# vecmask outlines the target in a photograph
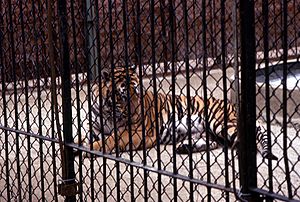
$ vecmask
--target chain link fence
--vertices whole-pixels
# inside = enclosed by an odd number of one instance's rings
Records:
[[[0,127],[0,166],[1,170],[0,185],[0,201],[211,201],[263,200],[268,201],[300,201],[300,152],[296,149],[300,147],[299,128],[299,44],[300,8],[296,0],[283,1],[273,0],[258,1],[216,0],[189,1],[137,0],[122,1],[118,0],[99,1],[95,0],[75,1],[0,1],[0,66],[1,70]],[[109,127],[118,134],[117,119],[112,127],[102,112],[96,122],[93,110],[95,103],[103,103],[103,76],[104,72],[114,72],[124,68],[136,68],[141,104],[147,97],[147,92],[154,92],[152,104],[157,113],[150,115],[143,103],[136,107],[144,110],[141,119],[146,120],[147,116],[152,116],[152,127],[166,114],[173,123],[172,112],[179,109],[174,100],[177,94],[190,99],[197,94],[207,100],[214,97],[236,106],[237,119],[249,122],[249,128],[239,128],[239,137],[247,139],[254,128],[253,120],[259,120],[266,131],[268,145],[279,161],[267,160],[255,152],[256,146],[250,137],[249,147],[242,147],[238,152],[233,154],[227,142],[221,139],[222,146],[216,150],[184,154],[175,151],[183,144],[173,139],[172,144],[166,145],[162,143],[163,128],[156,128],[148,131],[142,120],[142,143],[149,133],[157,133],[156,145],[148,149],[143,143],[139,150],[130,149],[111,153],[93,150],[87,146],[75,143],[87,137],[91,141],[105,139],[104,128]],[[249,111],[255,112],[253,101],[243,99],[245,94],[256,97],[256,115],[245,120],[248,114],[239,113],[248,102],[253,107]],[[158,106],[158,95],[171,98],[168,113]],[[256,82],[256,92],[247,91],[248,86],[242,83],[248,79]],[[116,119],[116,108],[118,100],[114,99],[111,114]],[[253,23],[249,23],[250,16],[243,17],[244,12],[253,14]],[[250,55],[256,52],[256,57],[242,58],[246,51]],[[102,132],[95,135],[94,127],[100,125]],[[192,106],[181,113],[191,116]],[[228,120],[224,117],[223,126],[228,128]],[[190,144],[193,136],[189,133],[187,138]],[[187,129],[191,131],[193,124],[187,124]],[[208,146],[209,140],[208,135],[204,140]],[[249,74],[246,79],[243,70]],[[251,37],[243,41],[244,36]],[[246,30],[241,28],[243,22]],[[228,113],[225,107],[223,113]],[[133,140],[129,138],[130,146]],[[254,45],[251,49],[251,40]]]

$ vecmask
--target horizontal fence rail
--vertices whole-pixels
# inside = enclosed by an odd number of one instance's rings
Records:
[[[300,65],[299,54],[300,8],[297,0],[244,0],[203,0],[199,1],[163,0],[143,0],[25,1],[9,0],[0,2],[0,127],[0,201],[207,201],[300,201],[300,177],[299,94]]]

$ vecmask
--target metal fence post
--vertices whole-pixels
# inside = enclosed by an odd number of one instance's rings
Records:
[[[88,67],[87,71],[91,71],[91,75],[89,79],[94,80],[99,76],[98,67],[98,62],[97,58],[98,56],[97,47],[95,43],[97,37],[96,36],[96,25],[94,21],[95,15],[96,17],[95,10],[95,6],[92,0],[86,0],[85,10],[86,14],[85,13],[86,20],[85,18],[86,24],[85,22],[86,30],[85,35],[87,42],[88,54],[87,59],[88,63]]]
[[[63,122],[63,135],[64,143],[63,155],[62,164],[63,168],[62,179],[63,183],[59,187],[59,193],[66,197],[64,201],[76,201],[76,197],[77,187],[75,180],[74,163],[74,158],[73,149],[65,144],[73,142],[72,131],[72,120],[71,97],[70,72],[70,59],[68,43],[67,15],[66,2],[65,0],[58,0],[58,8],[60,31],[61,54],[62,90],[62,100]]]
[[[254,0],[241,0],[240,3],[241,37],[241,93],[239,121],[239,135],[240,139],[239,152],[240,174],[241,192],[240,197],[250,202],[253,201],[259,201],[259,196],[255,193],[251,192],[251,188],[256,188],[257,184],[256,145],[256,134],[255,136],[256,128],[256,99],[255,84],[256,80],[255,67],[256,63],[255,38],[255,23],[254,19],[255,15],[254,6]]]

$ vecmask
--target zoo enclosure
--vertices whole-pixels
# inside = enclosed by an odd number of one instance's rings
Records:
[[[44,200],[59,200],[60,196],[57,191],[58,180],[62,178],[64,183],[78,181],[79,187],[78,200],[95,199],[99,196],[111,200],[117,200],[128,197],[132,199],[139,197],[150,200],[159,200],[165,198],[183,200],[180,195],[176,194],[179,190],[190,199],[197,197],[206,200],[233,200],[233,181],[230,175],[231,164],[228,147],[220,154],[191,155],[187,158],[173,154],[172,147],[163,150],[158,147],[148,153],[105,155],[98,153],[103,159],[83,160],[81,155],[74,160],[71,151],[73,136],[82,136],[90,131],[91,123],[90,107],[92,102],[91,78],[97,80],[101,68],[134,65],[139,66],[139,72],[149,80],[159,78],[158,90],[174,92],[184,94],[186,89],[191,89],[191,93],[205,93],[226,99],[233,86],[227,80],[230,69],[238,70],[239,62],[250,78],[246,77],[252,85],[251,91],[242,91],[241,101],[245,100],[243,92],[252,92],[246,100],[251,104],[248,109],[254,120],[254,103],[255,67],[260,68],[262,63],[267,67],[279,61],[283,62],[283,92],[282,97],[272,96],[279,90],[271,88],[267,75],[265,84],[272,92],[258,90],[258,94],[265,96],[265,107],[257,106],[258,116],[266,120],[269,134],[274,139],[282,157],[276,165],[263,161],[256,165],[256,155],[245,153],[244,163],[252,162],[247,174],[255,178],[263,178],[261,183],[258,187],[255,181],[246,183],[241,192],[250,193],[249,197],[259,194],[269,199],[299,200],[299,183],[292,180],[298,177],[299,160],[294,160],[299,154],[295,148],[299,141],[298,126],[293,121],[297,114],[298,105],[296,102],[293,115],[287,113],[288,101],[294,101],[288,98],[286,86],[290,68],[287,64],[288,59],[293,58],[298,62],[299,8],[296,1],[255,1],[254,13],[251,13],[251,1],[246,1],[245,8],[234,1],[168,1],[138,1],[94,1],[68,2],[60,1],[50,4],[45,2],[13,1],[1,2],[1,55],[2,108],[1,121],[1,140],[4,145],[1,149],[3,184],[0,197],[4,200],[27,198],[33,200],[40,197]],[[62,170],[58,147],[57,129],[54,100],[50,93],[58,95],[59,116],[63,119],[63,132],[66,148],[66,157],[70,176],[61,176]],[[251,30],[240,30],[240,26],[245,25],[244,29],[248,29],[251,22],[244,22],[240,18],[240,10],[255,16],[255,37]],[[269,104],[272,97],[280,100],[283,105],[273,113]],[[120,169],[127,173],[130,183],[130,190],[122,190],[122,185],[127,185],[120,174]],[[271,123],[282,122],[282,132],[273,135]],[[143,190],[139,189],[136,180],[152,181],[154,189],[145,183]],[[195,159],[207,165],[205,173],[199,173]],[[118,180],[115,186],[106,182],[105,176],[113,176]],[[188,77],[199,79],[197,87],[187,83]],[[214,176],[209,167],[214,165],[223,171]],[[286,181],[272,174],[278,170],[283,171]],[[58,88],[51,92],[48,87],[50,79],[52,84],[58,82]],[[159,162],[162,156],[172,158],[174,162]],[[163,77],[159,77],[160,74],[176,79],[176,85]],[[51,78],[51,72],[54,68],[58,79]],[[268,169],[267,179],[259,170]],[[205,193],[198,192],[199,187],[207,187]],[[173,86],[171,91],[163,87],[168,83]],[[288,157],[288,151],[295,154],[290,160]],[[220,69],[221,78],[213,73]],[[89,161],[89,166],[85,166],[81,161]],[[250,144],[248,151],[257,148]],[[240,173],[246,170],[241,163]],[[248,128],[254,128],[252,119]],[[280,113],[284,114],[282,119],[277,119]],[[213,84],[203,82],[205,78]],[[181,78],[186,84],[179,84]],[[288,131],[294,134],[289,138]],[[247,41],[242,39],[248,34]],[[165,184],[164,179],[172,182]],[[72,72],[72,81],[68,78]],[[103,182],[97,181],[97,175]],[[247,55],[240,57],[247,50]],[[150,88],[154,84],[149,81]],[[71,166],[75,161],[75,169]],[[283,139],[282,145],[278,138]],[[165,193],[164,189],[172,190]],[[113,192],[118,196],[114,199]],[[73,196],[67,196],[71,201]],[[171,169],[164,165],[171,165]],[[256,61],[254,54],[257,51]],[[51,12],[52,18],[48,17]]]

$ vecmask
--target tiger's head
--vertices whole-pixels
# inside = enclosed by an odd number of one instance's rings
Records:
[[[138,87],[139,81],[138,76],[134,68],[129,67],[129,68],[122,67],[120,68],[115,68],[113,76],[111,70],[104,70],[102,73],[102,101],[103,111],[105,118],[112,122],[113,120],[113,113],[115,109],[115,120],[119,125],[128,121],[129,109],[129,105],[130,107],[131,116],[137,113],[139,106],[139,94]]]

